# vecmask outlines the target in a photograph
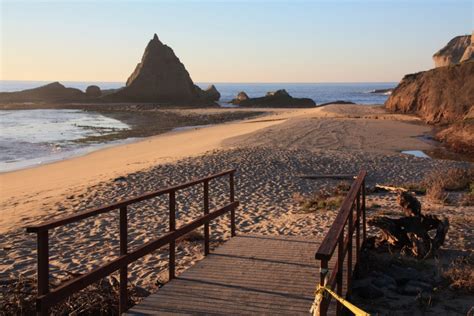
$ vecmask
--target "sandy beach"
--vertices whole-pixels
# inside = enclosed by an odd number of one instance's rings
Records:
[[[241,204],[237,214],[238,232],[310,236],[322,236],[330,226],[337,211],[318,213],[303,213],[294,198],[294,194],[309,195],[318,190],[336,185],[338,181],[327,179],[314,181],[300,178],[300,174],[315,173],[326,174],[343,173],[356,174],[360,168],[366,168],[369,174],[368,185],[383,184],[399,184],[420,181],[424,174],[435,169],[441,170],[453,167],[469,167],[470,163],[420,158],[399,153],[403,150],[430,150],[431,145],[418,138],[431,130],[414,117],[389,114],[379,106],[332,105],[321,108],[289,110],[269,110],[266,116],[248,120],[226,123],[204,128],[172,132],[148,138],[139,142],[101,150],[88,155],[38,167],[0,175],[1,195],[0,280],[20,276],[34,277],[36,268],[35,247],[35,236],[26,234],[23,226],[102,205],[230,168],[236,168],[236,198]],[[118,215],[113,212],[50,231],[51,271],[53,279],[62,279],[95,267],[118,255]],[[129,216],[129,244],[131,249],[167,231],[167,198],[156,198],[130,207]],[[130,265],[129,280],[149,291],[167,281],[167,251],[163,249]],[[434,205],[428,207],[433,214],[442,214],[452,219],[452,226],[446,244],[461,249],[472,249],[472,207],[441,207]],[[198,187],[180,191],[177,200],[177,226],[181,225],[202,214],[201,191]],[[177,273],[202,258],[202,242],[183,241],[177,245]],[[211,226],[212,245],[215,246],[230,236],[228,219],[216,220]],[[210,186],[211,209],[225,202],[227,189],[225,181],[216,181]],[[369,206],[377,204],[389,209],[396,207],[396,195],[369,195]],[[376,213],[378,208],[370,208],[369,215]]]
[[[252,146],[280,146],[284,148],[324,149],[339,150],[367,150],[381,152],[398,152],[411,149],[426,150],[432,146],[414,137],[429,132],[429,128],[420,124],[418,119],[394,114],[388,114],[380,107],[334,105],[327,107],[312,109],[280,110],[268,110],[266,116],[254,119],[218,125],[210,127],[171,132],[134,143],[112,147],[83,156],[24,170],[0,174],[0,183],[2,214],[0,221],[0,233],[5,231],[36,222],[38,217],[61,212],[54,205],[90,186],[164,163],[171,163],[183,158],[201,155],[207,152],[231,147]],[[193,110],[194,112],[205,113],[217,110]]]

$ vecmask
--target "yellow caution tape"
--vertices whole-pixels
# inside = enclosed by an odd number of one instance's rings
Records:
[[[370,314],[357,307],[346,300],[339,296],[330,289],[325,286],[318,285],[318,286],[315,291],[315,299],[310,310],[313,316],[315,316],[319,315],[319,306],[323,298],[324,291],[326,291],[330,294],[338,301],[357,316],[370,316]]]

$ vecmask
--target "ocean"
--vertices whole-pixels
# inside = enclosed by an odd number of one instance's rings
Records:
[[[79,110],[53,109],[37,109],[33,110],[0,110],[0,172],[6,172],[64,159],[83,154],[120,142],[116,141],[105,144],[89,143],[81,143],[81,140],[91,136],[96,136],[113,133],[119,129],[130,129],[128,125],[114,119],[96,113]]]
[[[37,110],[0,110],[0,173],[29,167],[87,153],[108,146],[124,142],[118,141],[101,144],[82,143],[81,140],[91,136],[113,133],[118,129],[126,129],[131,128],[122,122],[96,113],[77,110],[55,109],[41,109]],[[349,101],[360,104],[383,104],[389,95],[371,93],[371,91],[396,87],[396,83],[216,83],[215,85],[221,94],[220,104],[224,107],[241,91],[245,91],[250,97],[257,97],[265,95],[269,91],[274,91],[280,89],[286,89],[293,97],[304,97],[311,98],[318,104],[339,100]],[[0,92],[25,90],[51,83],[46,81],[4,81],[0,82]],[[102,89],[110,89],[123,87],[124,83],[118,82],[61,82],[67,87],[72,87],[84,90],[91,84],[97,85]],[[197,83],[204,90],[210,83]]]
[[[226,106],[240,91],[244,91],[251,97],[257,97],[265,95],[268,91],[274,91],[280,89],[286,89],[293,97],[304,97],[313,99],[318,104],[326,103],[337,100],[349,101],[360,104],[382,104],[387,100],[388,94],[376,94],[371,92],[375,90],[393,88],[398,84],[394,82],[385,83],[213,83],[216,87],[221,94],[221,98],[219,102],[222,106]],[[8,92],[34,88],[51,82],[45,81],[14,81],[0,80],[0,92]],[[98,86],[102,89],[116,89],[125,85],[121,82],[87,82],[65,81],[61,83],[68,87],[78,88],[85,91],[86,87],[93,84]],[[197,85],[204,89],[208,87],[211,83],[197,83]]]

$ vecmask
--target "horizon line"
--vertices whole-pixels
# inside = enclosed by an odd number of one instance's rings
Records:
[[[196,81],[195,84],[317,84],[340,83],[340,84],[347,83],[397,83],[400,81],[313,81],[315,82],[307,81],[247,81],[249,82],[243,81]],[[0,82],[47,82],[51,83],[55,82],[82,83],[121,83],[125,85],[126,81],[110,81],[106,80],[102,81],[92,80],[30,80],[8,79],[0,79]]]

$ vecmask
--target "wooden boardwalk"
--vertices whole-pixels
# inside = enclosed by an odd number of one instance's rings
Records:
[[[159,290],[128,311],[128,315],[184,315],[188,314],[219,315],[237,314],[254,315],[308,315],[313,301],[315,287],[319,282],[319,261],[313,257],[320,244],[319,240],[297,237],[245,235],[240,235],[229,240],[205,258],[172,280]],[[331,306],[328,315],[334,314],[334,306]]]
[[[27,233],[37,233],[37,287],[36,310],[39,315],[49,315],[50,309],[58,303],[112,273],[119,272],[119,313],[132,315],[171,314],[189,314],[222,315],[226,314],[308,315],[314,298],[313,293],[321,275],[339,295],[345,296],[347,287],[351,285],[352,273],[346,273],[353,269],[366,236],[365,179],[367,171],[361,170],[352,184],[331,227],[323,239],[295,237],[244,235],[236,237],[236,212],[239,202],[235,201],[234,168],[222,172],[156,191],[150,192],[115,203],[73,214],[64,218],[45,222],[27,227]],[[119,211],[119,228],[120,256],[94,269],[54,287],[50,287],[50,273],[49,232],[55,228],[67,225],[111,211]],[[158,291],[128,311],[128,265],[166,245],[169,245],[169,273],[171,281]],[[132,250],[128,250],[128,209],[130,205],[168,194],[169,206],[169,231],[161,236],[146,242]],[[200,227],[204,227],[204,253],[209,256],[175,278],[176,240]],[[183,189],[203,185],[203,215],[180,227],[176,228],[176,193]],[[226,214],[230,215],[230,230],[232,238],[213,253],[209,253],[209,222]],[[229,180],[229,202],[210,213],[209,207],[209,181],[227,176]],[[319,310],[323,314],[336,315],[334,300],[329,303],[330,298],[324,298]],[[337,315],[343,314],[342,305],[337,303]]]

